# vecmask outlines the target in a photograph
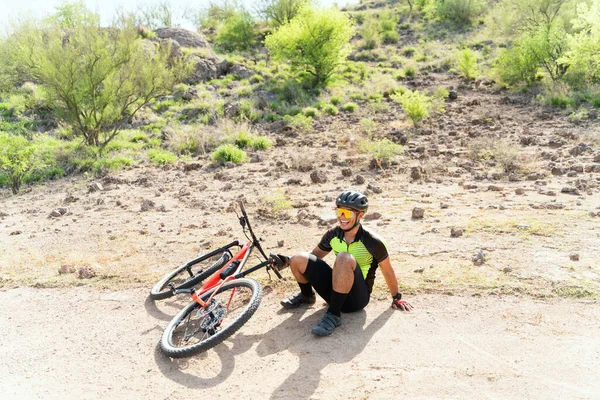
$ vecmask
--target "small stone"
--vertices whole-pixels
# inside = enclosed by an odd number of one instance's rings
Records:
[[[593,160],[595,162],[600,162],[600,152],[599,152],[595,154]]]
[[[487,259],[487,254],[482,250],[478,251],[480,252],[475,253],[472,257],[472,261],[474,264],[475,265],[479,266],[483,264]]]
[[[521,188],[516,188],[515,190],[515,194],[520,195],[524,195],[525,193],[525,189]]]
[[[381,218],[382,216],[382,214],[377,212],[373,212],[365,215],[364,220],[367,221],[376,220]]]
[[[446,203],[442,202],[440,205],[440,208],[443,209],[448,209],[449,207],[450,206]]]
[[[370,183],[367,187],[367,189],[371,190],[374,193],[378,194],[382,193],[382,189],[378,186],[371,184]]]
[[[49,216],[55,218],[61,217],[63,214],[60,213],[58,209],[55,209],[50,212]]]
[[[344,168],[341,170],[342,176],[346,177],[350,177],[352,174],[352,170],[349,168]]]
[[[88,189],[89,192],[103,191],[104,190],[102,184],[98,182],[93,182],[89,184]]]
[[[77,270],[75,266],[68,264],[64,264],[58,269],[58,273],[61,275],[64,274],[68,274],[75,273]]]
[[[580,255],[577,253],[571,253],[570,256],[570,260],[573,261],[579,261],[580,259]]]
[[[185,172],[187,172],[201,169],[202,168],[202,164],[198,163],[188,163],[190,164],[186,164],[183,168]]]
[[[465,183],[462,185],[464,189],[469,190],[473,189],[477,189],[479,187],[476,184],[472,183]]]
[[[456,228],[454,227],[452,228],[451,229],[451,237],[455,238],[460,237],[464,234],[464,229],[460,228]]]
[[[327,176],[323,171],[319,171],[317,170],[318,171],[313,171],[310,175],[311,181],[316,184],[325,183],[327,182]]]
[[[425,269],[424,267],[420,267],[420,268],[414,270],[413,272],[416,273],[423,273]]]
[[[490,185],[489,187],[488,185],[488,190],[492,191],[496,191],[500,192],[504,190],[505,189],[501,186],[495,185]]]
[[[512,267],[508,266],[506,267],[504,267],[502,271],[506,274],[512,272],[513,268],[512,270]]]
[[[94,277],[97,276],[97,270],[94,268],[90,266],[83,266],[78,269],[78,277],[81,279],[89,279]]]
[[[150,210],[154,208],[155,207],[155,203],[153,201],[149,200],[145,199],[147,200],[143,200],[143,201],[140,208],[142,212],[145,212]]]
[[[422,168],[420,167],[412,167],[411,170],[411,179],[414,181],[421,180],[422,178]]]
[[[415,207],[412,211],[412,218],[415,219],[420,219],[424,218],[424,209],[419,207]]]
[[[283,247],[284,245],[284,240],[278,240],[277,244],[279,248],[280,247]]]
[[[579,190],[575,187],[567,186],[568,187],[564,187],[561,189],[561,193],[564,193],[578,195],[580,194]]]
[[[458,94],[456,90],[450,90],[448,93],[448,98],[452,100],[456,100],[458,96]]]
[[[361,175],[356,175],[355,180],[357,184],[364,184],[365,182],[365,178]]]
[[[8,213],[1,211],[0,212],[0,217],[5,217],[9,215]]]
[[[22,234],[22,231],[18,230],[10,232],[10,234],[8,235],[13,236]]]

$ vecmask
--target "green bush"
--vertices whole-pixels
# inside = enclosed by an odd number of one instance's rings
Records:
[[[59,12],[39,22],[23,22],[15,26],[11,39],[2,43],[3,61],[0,65],[0,74],[17,74],[15,79],[39,82],[44,85],[49,102],[56,115],[72,126],[75,134],[82,137],[87,145],[104,146],[117,135],[119,129],[137,113],[141,107],[157,97],[171,92],[176,84],[183,80],[190,68],[180,59],[171,59],[167,46],[150,48],[142,46],[136,26],[129,20],[123,20],[109,29],[100,25],[99,15],[90,12],[82,6],[69,9],[59,8]],[[70,33],[65,37],[65,28]]]
[[[590,4],[582,3],[578,5],[578,11],[576,19],[573,22],[576,33],[570,36],[568,40],[570,51],[565,54],[565,63],[571,65],[571,68],[579,72],[580,76],[585,78],[585,82],[592,83],[600,83],[600,3],[595,1]]]
[[[294,116],[288,115],[284,116],[283,121],[288,124],[294,128],[299,130],[303,132],[310,132],[313,128],[313,118],[309,117],[302,114],[298,114]]]
[[[272,146],[272,142],[268,137],[264,136],[260,136],[253,139],[250,145],[253,150],[264,150],[268,149]]]
[[[407,116],[413,123],[416,128],[420,122],[429,117],[433,100],[430,96],[426,95],[424,92],[408,90],[402,94],[398,93],[391,95],[392,99],[400,103]]]
[[[396,155],[401,155],[404,151],[403,146],[396,144],[386,138],[381,140],[364,140],[359,146],[359,151],[370,154],[380,167],[382,167],[389,163]]]
[[[378,47],[380,43],[380,38],[379,27],[376,21],[370,20],[364,24],[361,31],[362,43],[361,48],[366,50],[370,50],[374,49]]]
[[[400,35],[395,31],[384,31],[381,35],[382,42],[385,44],[394,44],[398,43],[400,39]]]
[[[336,67],[344,62],[350,51],[349,41],[354,34],[354,29],[351,19],[344,13],[336,9],[319,9],[308,6],[303,6],[295,17],[287,24],[283,25],[274,32],[266,37],[265,44],[275,59],[288,61],[294,66],[309,73],[313,78],[313,86],[324,85],[333,73]]]
[[[526,48],[517,45],[509,49],[501,51],[498,57],[497,62],[500,77],[503,82],[510,84],[524,83],[529,84],[533,83],[536,79],[538,64],[534,54],[528,52]]]
[[[162,165],[174,163],[177,159],[177,156],[169,151],[162,149],[149,149],[147,153],[148,157],[150,161],[156,164]]]
[[[368,118],[364,118],[360,120],[361,130],[369,136],[372,134],[375,129],[377,125],[375,121],[372,120],[374,119]]]
[[[406,65],[403,70],[403,75],[408,78],[412,78],[416,76],[417,72],[416,66],[412,64],[408,64],[410,65]]]
[[[314,118],[319,116],[320,114],[319,110],[313,107],[305,107],[302,111],[302,112],[305,116]]]
[[[339,113],[339,109],[333,104],[328,104],[324,106],[323,111],[327,114],[333,116],[338,115]]]
[[[275,28],[288,23],[297,15],[301,7],[309,3],[312,0],[258,0],[258,12]]]
[[[215,41],[219,47],[226,51],[243,51],[252,48],[256,42],[256,34],[252,17],[247,11],[238,11],[226,19],[219,29]]]
[[[475,79],[478,73],[477,66],[477,58],[475,53],[469,48],[466,48],[459,52],[458,57],[458,69],[463,76],[468,79]]]
[[[0,133],[0,175],[4,175],[9,184],[13,194],[17,194],[19,191],[24,179],[41,165],[35,149],[35,147],[30,141],[23,137],[1,132]]]
[[[336,106],[341,104],[342,102],[342,98],[337,96],[333,96],[330,98],[330,102],[331,104]]]
[[[354,112],[358,109],[358,105],[356,103],[352,102],[348,102],[342,106],[342,110],[346,112]]]
[[[487,0],[431,0],[429,7],[428,12],[437,16],[442,19],[450,20],[458,24],[463,25],[471,24],[475,18],[482,14],[488,2]]]
[[[247,155],[245,151],[232,144],[223,144],[215,149],[215,150],[211,155],[211,160],[219,162],[223,164],[229,162],[238,163],[242,163],[247,159]]]

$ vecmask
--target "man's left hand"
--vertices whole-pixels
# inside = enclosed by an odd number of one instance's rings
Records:
[[[405,301],[401,299],[401,295],[399,292],[397,295],[393,297],[392,306],[392,308],[397,309],[403,311],[410,311],[414,309],[412,305]]]

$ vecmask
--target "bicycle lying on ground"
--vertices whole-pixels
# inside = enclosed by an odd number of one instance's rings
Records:
[[[190,261],[163,277],[150,291],[150,297],[155,300],[167,298],[180,293],[190,293],[193,301],[176,314],[165,329],[160,342],[160,348],[167,356],[175,358],[187,357],[207,350],[222,342],[238,330],[256,311],[262,298],[262,286],[256,281],[245,276],[265,266],[267,272],[272,269],[279,279],[282,275],[273,267],[253,231],[242,202],[238,202],[242,215],[238,218],[248,242],[241,244],[237,240]],[[244,269],[252,252],[256,247],[265,260],[247,269]],[[198,290],[193,287],[208,279]],[[235,255],[230,250],[236,247],[240,248]]]

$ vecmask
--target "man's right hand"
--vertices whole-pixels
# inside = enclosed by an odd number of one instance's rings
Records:
[[[290,259],[289,257],[284,255],[271,253],[269,256],[269,261],[272,267],[278,270],[281,270],[289,266]]]

